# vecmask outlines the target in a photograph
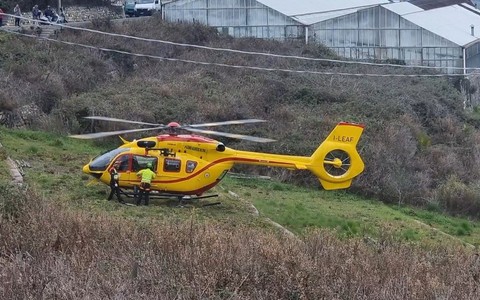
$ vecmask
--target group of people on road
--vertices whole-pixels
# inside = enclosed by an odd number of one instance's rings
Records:
[[[48,5],[46,9],[43,11],[43,15],[46,19],[46,21],[50,22],[54,22],[67,23],[65,15],[62,7],[60,7],[60,14],[57,14],[53,8],[52,8]],[[41,20],[42,18],[42,12],[39,8],[37,4],[32,9],[32,18],[35,20]]]
[[[142,200],[146,206],[149,204],[149,196],[151,188],[151,184],[152,180],[156,177],[156,173],[154,171],[152,162],[148,162],[145,168],[136,173],[136,177],[141,178],[140,186],[138,188],[138,193],[137,198],[136,205],[141,205]],[[115,194],[117,199],[120,203],[125,203],[121,195],[121,190],[119,184],[120,175],[118,171],[120,166],[120,162],[116,161],[109,170],[110,178],[110,188],[111,190],[107,200],[111,200],[113,197]]]
[[[60,8],[60,14],[57,14],[54,9],[53,10],[50,6],[46,6],[48,7],[43,11],[44,21],[52,22],[56,22],[58,21],[62,23],[67,23],[63,9],[64,8]],[[13,14],[15,17],[14,21],[14,25],[20,27],[21,25],[22,12],[19,4],[16,5],[13,10]],[[40,10],[38,5],[34,5],[32,9],[32,15],[33,23],[37,25],[42,18],[42,11]],[[0,26],[6,25],[5,24],[6,9],[0,6]]]

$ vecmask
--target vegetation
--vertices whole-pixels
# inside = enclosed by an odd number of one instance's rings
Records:
[[[6,299],[23,299],[80,298],[99,299],[121,297],[132,299],[158,298],[221,299],[265,299],[384,298],[386,294],[395,299],[447,297],[478,299],[479,260],[475,250],[458,241],[477,241],[480,233],[477,223],[447,217],[437,213],[402,207],[390,207],[341,192],[327,192],[269,181],[227,178],[216,191],[220,194],[221,205],[202,207],[198,202],[181,207],[163,200],[155,200],[150,207],[132,207],[105,200],[108,187],[97,185],[85,186],[90,179],[80,174],[81,163],[103,150],[89,143],[35,131],[0,129],[6,154],[17,160],[27,160],[32,167],[24,169],[26,183],[24,187],[11,186],[6,178],[0,177],[0,274],[1,295]],[[271,218],[295,232],[296,236],[286,235],[272,227],[263,216]],[[254,217],[246,204],[252,200],[260,211],[260,217]],[[453,236],[441,235],[430,229],[436,227],[448,232]],[[241,198],[229,197],[228,190],[236,191]],[[429,224],[414,227],[415,218]],[[448,224],[465,232],[447,230]],[[0,165],[0,173],[5,173],[4,165]]]
[[[185,60],[280,69],[309,70],[320,72],[379,73],[412,73],[416,70],[356,66],[214,51],[135,40],[80,31],[65,31],[57,37],[61,40],[119,50],[123,52],[105,52],[57,43],[41,43],[33,39],[4,34],[0,35],[0,71],[5,87],[0,93],[1,107],[7,114],[33,102],[43,113],[42,117],[28,115],[23,118],[30,128],[66,133],[125,128],[118,125],[87,122],[82,117],[93,114],[161,123],[173,120],[188,123],[246,118],[261,118],[271,121],[268,125],[237,128],[243,133],[276,138],[278,142],[267,145],[256,145],[225,139],[226,143],[233,147],[273,152],[310,155],[337,122],[346,120],[367,124],[359,146],[367,167],[363,175],[354,181],[352,192],[379,199],[387,203],[412,204],[478,218],[480,211],[478,187],[480,164],[478,122],[463,109],[462,95],[456,88],[458,82],[444,78],[400,77],[383,78],[262,71],[185,63]],[[292,42],[284,43],[251,39],[233,39],[221,36],[214,30],[198,24],[167,24],[156,18],[126,23],[99,20],[94,23],[95,29],[155,39],[233,49],[323,58],[335,58],[325,47]],[[311,186],[318,183],[306,173],[290,173],[284,170],[269,169],[260,171],[283,180]],[[127,52],[153,55],[168,60],[131,56]]]
[[[33,131],[0,129],[1,155],[28,161],[32,167],[25,170],[26,190],[11,186],[6,176],[0,176],[0,291],[5,299],[58,298],[181,298],[202,299],[445,298],[478,299],[480,261],[469,245],[478,246],[480,202],[480,143],[478,110],[470,113],[463,109],[462,81],[447,78],[343,76],[338,73],[415,74],[415,70],[357,66],[214,51],[102,35],[65,29],[55,38],[69,42],[118,50],[122,52],[102,51],[69,44],[47,42],[0,32],[0,124],[24,126]],[[236,170],[269,175],[276,179],[271,182],[226,180],[218,191],[222,205],[200,208],[201,204],[172,208],[173,203],[156,203],[151,207],[128,207],[105,201],[105,186],[85,187],[91,179],[79,173],[81,165],[102,150],[116,146],[115,138],[85,144],[61,137],[66,134],[125,128],[121,125],[87,121],[83,117],[92,114],[159,123],[174,121],[190,123],[259,117],[271,121],[263,126],[244,126],[228,130],[278,139],[276,143],[260,145],[225,139],[226,144],[239,149],[310,155],[338,121],[352,121],[367,124],[359,148],[367,168],[348,192],[326,192],[314,189],[319,183],[310,173],[241,167]],[[198,24],[169,24],[155,18],[128,23],[95,20],[94,29],[169,41],[260,52],[324,58],[337,58],[323,46],[244,39],[232,39]],[[252,70],[193,64],[185,61],[336,73],[331,75]],[[230,188],[260,209],[261,218],[253,218],[246,203],[232,197],[226,192]],[[286,226],[296,237],[278,233],[263,216]],[[157,56],[153,58],[126,55],[130,53]]]

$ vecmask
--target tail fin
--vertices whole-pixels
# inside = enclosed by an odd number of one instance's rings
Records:
[[[352,179],[364,171],[364,164],[360,156],[357,151],[356,146],[363,132],[364,125],[353,123],[340,122],[334,129],[326,139],[317,149],[311,157],[311,163],[307,168],[317,176],[322,186],[327,190],[342,189],[347,188],[351,185]]]

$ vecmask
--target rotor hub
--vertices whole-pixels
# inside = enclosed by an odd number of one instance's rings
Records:
[[[175,122],[171,122],[167,125],[168,129],[168,133],[171,135],[177,135],[178,133],[177,134],[177,129],[181,127],[179,123]]]

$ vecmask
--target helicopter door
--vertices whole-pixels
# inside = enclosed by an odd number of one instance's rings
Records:
[[[148,163],[151,162],[154,169],[153,171],[156,172],[157,170],[157,166],[158,160],[156,157],[137,155],[130,155],[131,157],[131,163],[129,164],[129,168],[124,179],[128,181],[128,186],[132,187],[139,184],[139,180],[136,175],[137,172],[141,170],[146,168]],[[122,179],[122,176],[120,176],[120,179]]]

